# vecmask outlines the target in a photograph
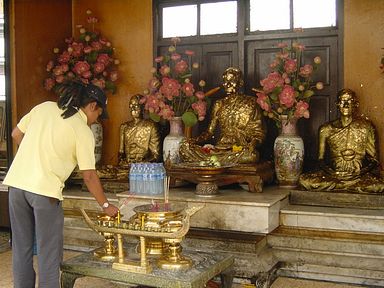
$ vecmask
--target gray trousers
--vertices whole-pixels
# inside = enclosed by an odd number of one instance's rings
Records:
[[[63,224],[64,220],[61,202],[57,199],[39,195],[15,188],[9,187],[9,208],[12,236],[13,275],[15,288],[34,288],[36,275],[33,266],[33,253],[34,235],[36,235],[38,266],[38,276],[39,288],[60,288],[60,265],[62,261],[63,249]]]

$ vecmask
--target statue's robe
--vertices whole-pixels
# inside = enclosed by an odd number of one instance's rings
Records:
[[[326,135],[326,145],[329,151],[330,157],[329,169],[320,170],[313,173],[305,173],[300,176],[299,182],[301,186],[307,190],[325,191],[340,190],[347,190],[362,193],[380,193],[384,192],[384,180],[380,176],[373,173],[374,168],[370,171],[364,171],[365,166],[370,164],[378,164],[376,148],[376,141],[375,130],[372,124],[368,121],[362,119],[353,120],[348,126],[341,127],[339,120],[323,125],[319,132]],[[373,168],[378,165],[372,165]]]

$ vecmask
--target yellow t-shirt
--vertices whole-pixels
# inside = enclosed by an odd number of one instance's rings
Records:
[[[36,106],[27,114],[21,119],[17,126],[24,134],[23,138],[10,168],[3,182],[3,184],[41,195],[55,198],[62,200],[62,191],[65,182],[72,172],[77,164],[80,170],[88,170],[95,169],[95,160],[94,151],[95,143],[93,134],[87,123],[87,118],[84,112],[80,110],[74,115],[66,119],[61,118],[63,110],[59,109],[56,102],[45,102]]]

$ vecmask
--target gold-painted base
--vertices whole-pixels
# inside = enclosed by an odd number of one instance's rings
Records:
[[[102,247],[94,251],[94,256],[104,261],[114,261],[117,257],[118,254],[117,251],[116,251],[112,253],[107,253],[105,249],[105,248]]]
[[[146,254],[149,255],[163,255],[166,247],[161,238],[147,238],[146,241]],[[141,244],[138,244],[136,249],[137,253],[140,253],[141,252],[140,245]]]
[[[188,269],[192,267],[193,262],[190,258],[182,256],[179,256],[177,260],[173,259],[171,259],[168,257],[164,257],[160,258],[157,262],[157,265],[159,268],[173,270],[181,270]]]
[[[122,271],[138,273],[147,274],[151,272],[152,272],[152,267],[148,261],[146,261],[146,264],[142,266],[139,262],[128,261],[123,263],[116,262],[112,264],[112,268],[118,270],[122,270]]]

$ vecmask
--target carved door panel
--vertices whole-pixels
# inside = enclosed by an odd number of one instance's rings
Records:
[[[322,64],[316,72],[313,78],[314,81],[322,81],[324,84],[324,89],[320,91],[315,90],[315,95],[311,98],[310,107],[310,119],[301,119],[298,124],[299,134],[303,137],[305,146],[305,170],[310,169],[316,162],[318,150],[318,129],[320,125],[332,119],[336,118],[336,109],[335,104],[338,88],[338,70],[337,37],[316,37],[301,39],[298,41],[306,46],[303,56],[304,63],[308,64],[312,63],[315,56],[320,56],[322,60]],[[252,87],[260,87],[260,80],[266,77],[269,72],[269,64],[273,61],[275,53],[278,51],[277,44],[282,41],[276,40],[259,40],[246,42],[245,50],[246,58],[245,62],[246,72],[246,91],[253,96],[256,93],[250,91]],[[268,159],[272,159],[273,151],[273,143],[278,133],[273,121],[266,119],[268,129],[267,138],[261,150],[263,158]],[[297,40],[295,39],[287,39],[287,43]]]

